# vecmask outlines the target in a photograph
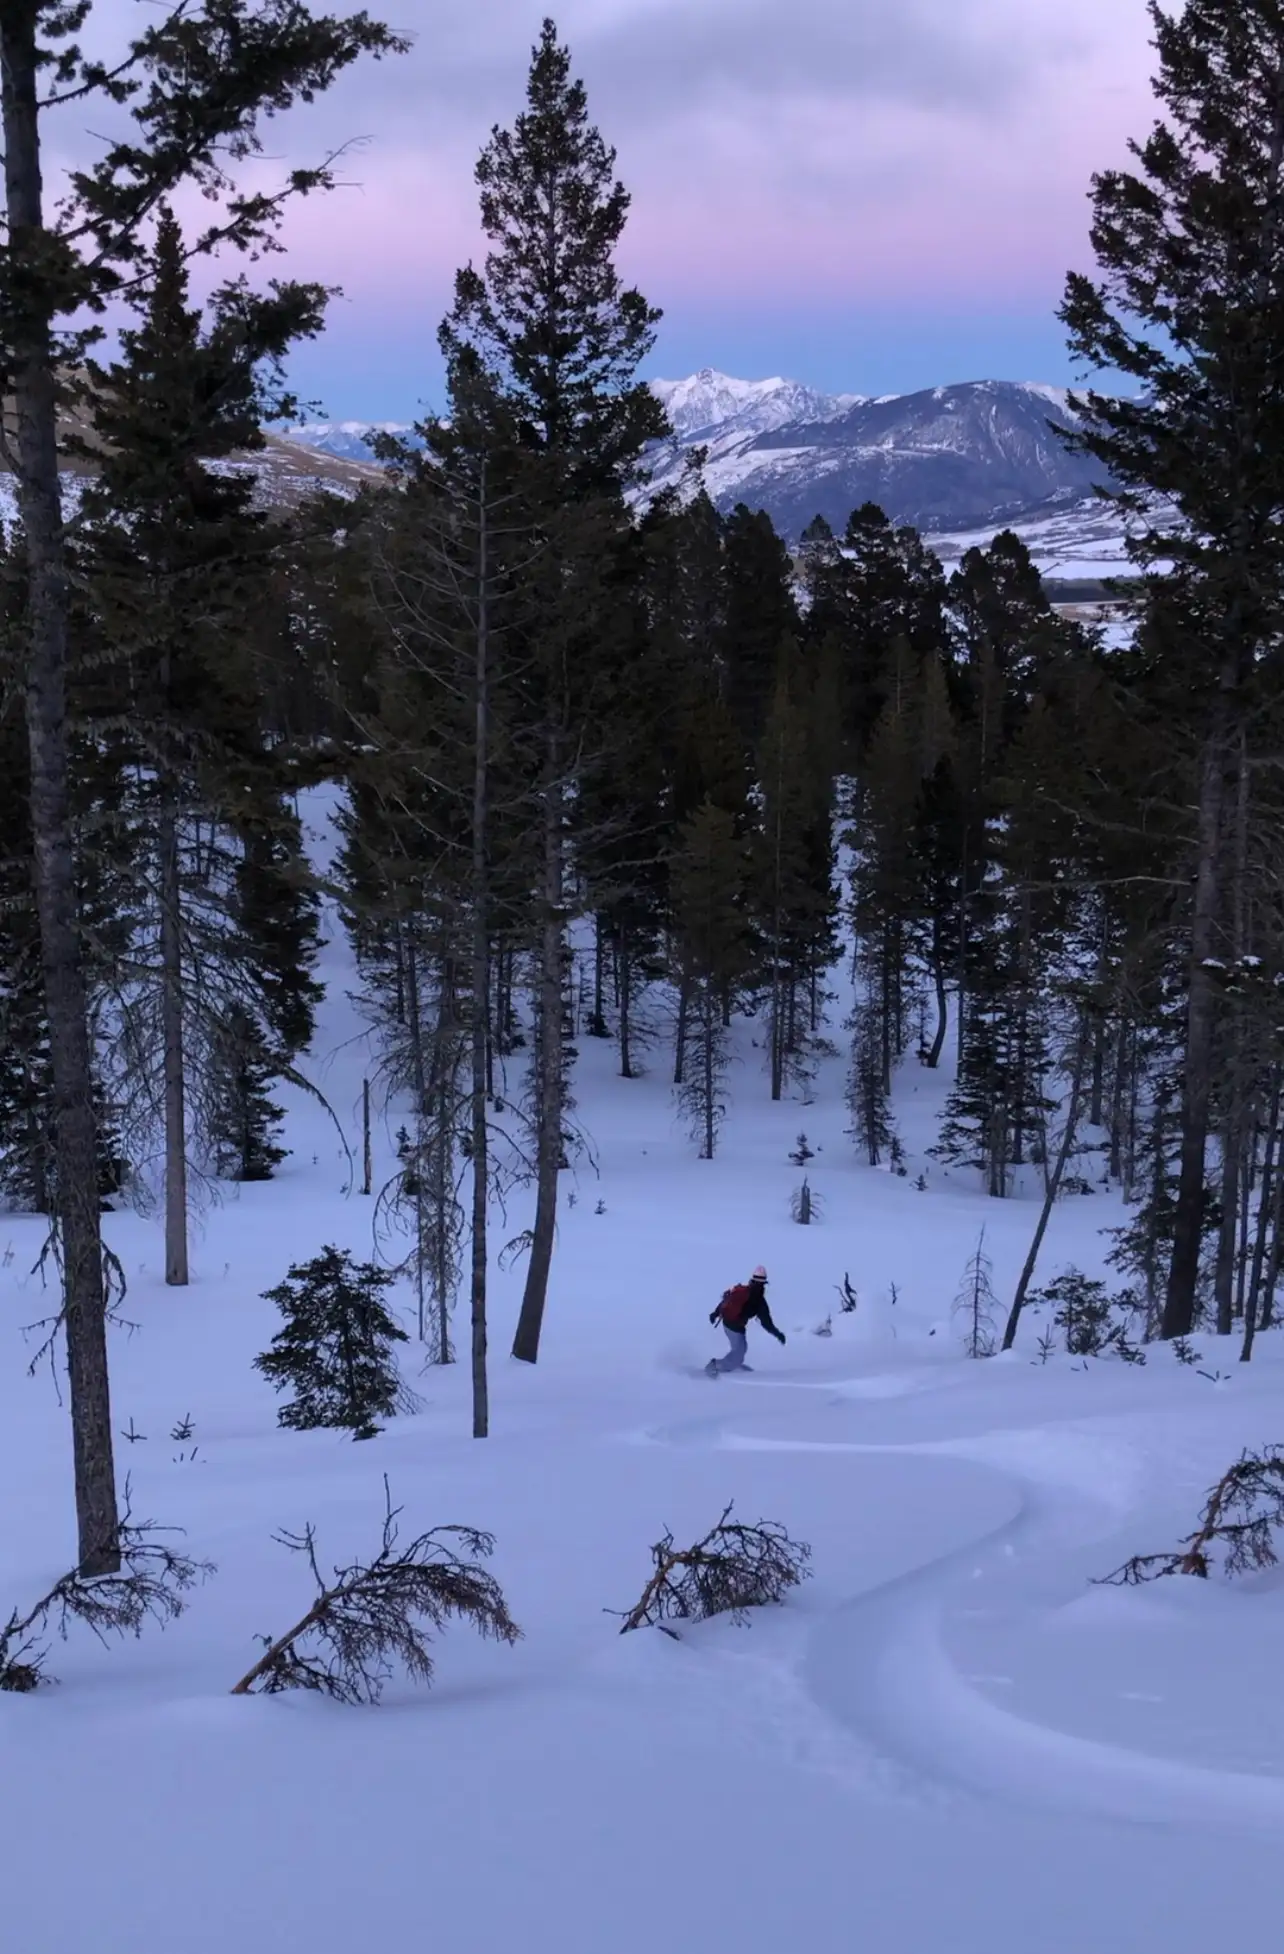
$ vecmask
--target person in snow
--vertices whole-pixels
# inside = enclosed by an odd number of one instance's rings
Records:
[[[727,1290],[709,1319],[711,1323],[721,1322],[730,1347],[727,1355],[719,1359],[712,1359],[706,1367],[707,1374],[712,1376],[745,1367],[748,1323],[755,1320],[783,1346],[786,1341],[785,1334],[774,1324],[766,1300],[767,1272],[761,1264],[754,1269],[749,1284],[739,1284]]]

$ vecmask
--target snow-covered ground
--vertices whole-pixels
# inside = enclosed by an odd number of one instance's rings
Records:
[[[1270,1940],[1279,1876],[1266,1841],[1284,1825],[1284,1702],[1278,1686],[1284,1583],[1274,1572],[1237,1584],[1173,1580],[1137,1590],[1092,1585],[1135,1551],[1168,1548],[1192,1527],[1205,1488],[1242,1448],[1280,1437],[1281,1351],[1268,1335],[1249,1369],[1204,1337],[1202,1375],[1156,1348],[1145,1367],[1036,1359],[1033,1323],[1011,1358],[968,1362],[949,1305],[983,1223],[1000,1296],[1008,1297],[1033,1224],[1033,1201],[990,1202],[922,1158],[945,1081],[912,1068],[898,1098],[911,1171],[904,1180],[860,1165],[846,1139],[837,1064],[819,1079],[813,1104],[774,1107],[746,1026],[722,1153],[703,1164],[674,1116],[662,1052],[644,1080],[614,1079],[611,1047],[581,1037],[576,1096],[597,1157],[569,1176],[542,1359],[533,1371],[507,1360],[521,1271],[495,1276],[492,1439],[471,1441],[464,1368],[411,1375],[425,1406],[370,1443],[277,1430],[275,1397],[250,1366],[277,1326],[260,1290],[328,1241],[369,1253],[372,1215],[326,1114],[304,1095],[290,1100],[290,1158],[276,1183],[229,1192],[200,1220],[189,1292],[165,1291],[157,1220],[113,1217],[136,1332],[113,1332],[115,1419],[138,1513],[179,1526],[219,1571],[171,1629],[104,1650],[82,1629],[53,1651],[57,1689],[0,1700],[6,1803],[0,1835],[0,1919],[17,1954],[301,1954],[430,1945],[451,1954],[654,1954],[1133,1954],[1201,1954],[1237,1920],[1239,1938]],[[382,1516],[384,1473],[412,1531],[455,1520],[495,1532],[497,1571],[526,1639],[511,1650],[448,1631],[431,1693],[395,1687],[375,1709],[345,1709],[305,1695],[232,1699],[229,1686],[311,1599],[297,1563],[271,1536],[313,1521],[327,1564],[370,1550]],[[22,1326],[49,1308],[34,1276],[40,1225],[0,1220],[0,1470],[8,1492],[0,1555],[0,1610],[39,1591],[72,1557],[69,1438],[48,1370],[29,1379]],[[753,1625],[619,1636],[608,1612],[638,1598],[654,1539],[703,1534],[728,1500],[812,1543],[815,1578]],[[720,1291],[763,1259],[787,1348],[758,1338],[752,1375],[710,1382],[692,1371],[717,1345],[705,1319]],[[347,995],[354,975],[335,929],[325,955],[330,997],[311,1070],[351,1134],[368,1055]],[[1101,1194],[1059,1206],[1041,1268],[1098,1267],[1115,1203]],[[798,1130],[818,1149],[808,1171],[825,1213],[806,1231],[788,1218]],[[843,1316],[834,1290],[847,1271],[861,1306]],[[167,1435],[190,1414],[196,1454]],[[397,1117],[378,1136],[386,1171]]]

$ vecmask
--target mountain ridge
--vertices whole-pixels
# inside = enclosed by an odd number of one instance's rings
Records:
[[[692,450],[704,449],[704,481],[713,500],[724,513],[741,501],[766,510],[786,540],[796,545],[807,524],[819,514],[841,531],[851,510],[867,500],[879,503],[896,523],[911,523],[928,537],[1031,524],[1046,528],[1050,520],[1080,508],[1096,543],[1100,537],[1099,467],[1089,459],[1069,451],[1054,429],[1074,425],[1070,390],[1039,381],[974,380],[890,395],[828,394],[782,375],[748,381],[707,366],[681,379],[654,379],[649,383],[670,414],[674,436],[653,448],[646,496],[676,488],[687,480]],[[405,423],[313,422],[282,430],[282,438],[344,460],[371,465],[368,436],[375,430],[407,434]]]

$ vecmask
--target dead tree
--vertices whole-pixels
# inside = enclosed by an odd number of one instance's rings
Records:
[[[478,1563],[493,1552],[493,1536],[461,1525],[436,1527],[400,1547],[397,1522],[402,1509],[393,1507],[385,1476],[385,1514],[380,1549],[372,1561],[335,1569],[332,1581],[322,1575],[317,1559],[315,1531],[310,1522],[300,1534],[283,1531],[277,1542],[305,1558],[316,1586],[315,1600],[294,1626],[275,1639],[262,1636],[263,1654],[233,1687],[232,1694],[274,1693],[299,1687],[347,1704],[376,1703],[398,1668],[413,1681],[430,1686],[434,1674],[431,1640],[451,1617],[470,1621],[482,1636],[511,1645],[521,1638],[497,1580]]]
[[[1284,1449],[1270,1448],[1257,1452],[1246,1451],[1209,1492],[1198,1529],[1173,1552],[1134,1557],[1106,1578],[1103,1584],[1132,1585],[1178,1573],[1208,1579],[1215,1548],[1223,1550],[1222,1570],[1229,1578],[1275,1565],[1279,1559],[1273,1536],[1284,1523]]]
[[[125,1486],[125,1509],[116,1530],[117,1571],[87,1581],[77,1569],[64,1574],[32,1608],[22,1614],[15,1607],[0,1632],[0,1691],[27,1693],[55,1680],[46,1670],[51,1635],[65,1640],[72,1622],[82,1622],[104,1643],[110,1636],[140,1635],[149,1620],[164,1626],[185,1611],[187,1592],[215,1571],[213,1564],[176,1551],[159,1537],[165,1531],[150,1521],[135,1523],[130,1519],[129,1484]]]
[[[1087,1071],[1092,1048],[1093,1022],[1085,1009],[1080,1015],[1064,1129],[1053,1168],[1047,1178],[1043,1203],[1006,1323],[1002,1344],[1005,1351],[1013,1345],[1044,1237],[1074,1146],[1082,1111]]]
[[[811,1548],[793,1540],[779,1523],[761,1521],[754,1525],[731,1522],[732,1504],[728,1504],[714,1528],[693,1546],[679,1551],[669,1530],[652,1548],[653,1572],[636,1605],[624,1615],[621,1634],[644,1626],[657,1626],[677,1640],[676,1631],[666,1626],[669,1619],[702,1620],[725,1613],[739,1624],[746,1623],[749,1609],[781,1603],[789,1590],[808,1577]]]
[[[954,1314],[964,1320],[964,1343],[968,1356],[975,1359],[986,1358],[995,1354],[996,1326],[993,1312],[997,1306],[992,1277],[992,1264],[984,1249],[985,1231],[983,1226],[977,1248],[969,1262],[954,1304]]]

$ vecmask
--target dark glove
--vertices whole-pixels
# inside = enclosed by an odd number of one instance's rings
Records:
[[[787,1340],[785,1334],[777,1329],[776,1334],[777,1339],[782,1345],[785,1345]]]
[[[717,1323],[719,1312],[716,1308],[715,1311],[711,1313],[709,1320],[711,1325]]]

